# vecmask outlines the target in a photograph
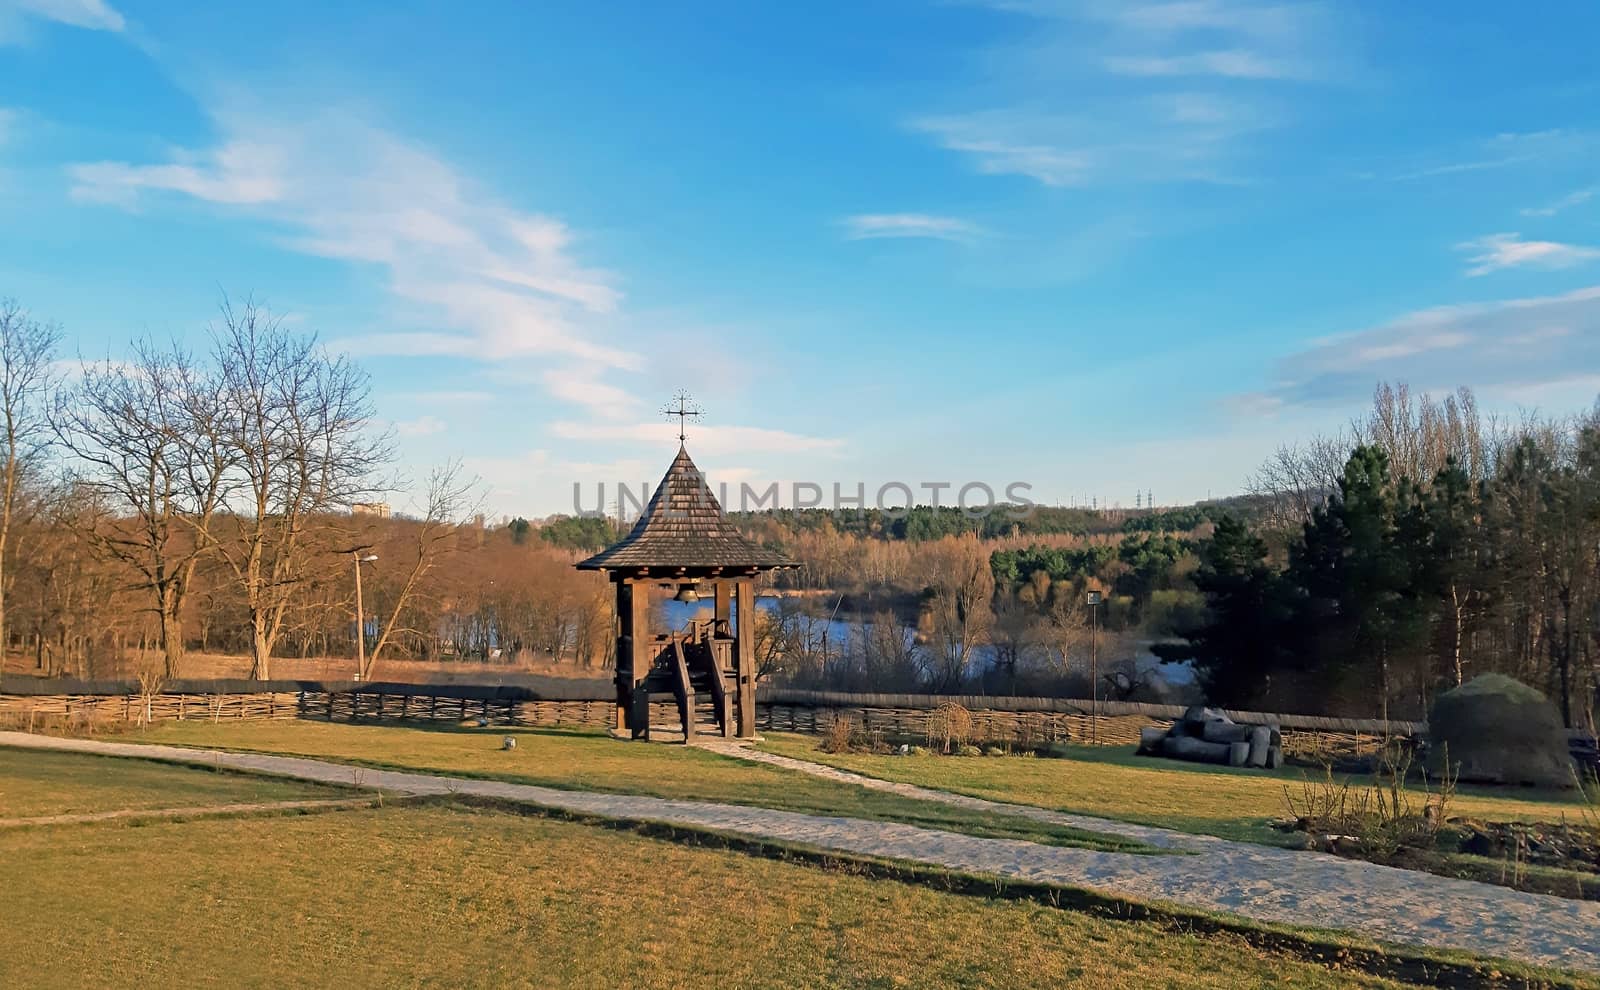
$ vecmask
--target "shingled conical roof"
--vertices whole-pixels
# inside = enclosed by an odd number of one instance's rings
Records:
[[[757,545],[736,532],[684,447],[682,446],[632,531],[619,542],[576,565],[579,569],[601,570],[664,569],[741,571],[786,568],[798,565],[784,555]]]

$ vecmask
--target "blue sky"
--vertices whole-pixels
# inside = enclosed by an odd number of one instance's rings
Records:
[[[492,513],[541,514],[570,508],[574,483],[655,480],[672,456],[674,430],[657,411],[678,387],[708,410],[689,447],[715,482],[1030,482],[1036,499],[1182,502],[1233,491],[1278,443],[1345,423],[1382,377],[1437,391],[1470,384],[1490,408],[1574,412],[1600,393],[1600,7],[1587,0],[1526,9],[1501,2],[1332,4],[1219,0],[864,0],[854,3],[151,3],[134,0],[0,0],[0,290],[66,327],[70,357],[116,357],[136,334],[199,341],[222,293],[254,297],[363,362],[411,476],[456,456],[484,480]]]

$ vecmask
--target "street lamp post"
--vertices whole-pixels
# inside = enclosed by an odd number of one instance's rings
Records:
[[[1097,610],[1102,601],[1102,593],[1092,590],[1087,593],[1086,602],[1090,612],[1091,620],[1091,724],[1092,742],[1098,744],[1098,683],[1097,660]]]
[[[361,548],[351,552],[354,562],[354,579],[357,657],[357,667],[355,680],[360,681],[366,678],[365,638],[362,591],[361,567],[363,563],[375,562],[378,558],[376,554],[363,554]]]

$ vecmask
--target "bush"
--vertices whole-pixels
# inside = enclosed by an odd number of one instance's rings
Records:
[[[984,756],[995,757],[1007,756],[1007,752],[1003,747],[991,745],[982,748],[982,753]]]
[[[975,757],[983,755],[982,750],[975,746],[969,745],[962,745],[955,750],[955,755],[966,757]]]
[[[1459,780],[1528,785],[1558,788],[1573,787],[1574,777],[1566,731],[1554,706],[1539,691],[1499,674],[1485,674],[1437,698],[1429,717],[1428,772],[1442,777],[1447,759]]]
[[[945,703],[938,706],[928,720],[928,746],[942,753],[949,753],[954,748],[966,748],[971,738],[973,727],[972,713],[963,706],[953,703]]]
[[[846,753],[856,748],[862,740],[855,720],[849,716],[838,715],[826,726],[820,748],[825,753]]]

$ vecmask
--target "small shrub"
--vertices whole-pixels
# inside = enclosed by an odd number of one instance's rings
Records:
[[[945,703],[938,706],[931,714],[928,724],[928,746],[942,753],[949,753],[954,748],[966,747],[971,740],[973,729],[972,713],[963,706],[953,703]]]
[[[982,748],[982,752],[984,756],[993,757],[1002,757],[1008,755],[1006,749],[1000,746],[990,745]]]
[[[857,722],[851,717],[844,715],[837,715],[826,727],[819,748],[825,753],[847,753],[856,748],[862,741]]]
[[[1285,785],[1286,802],[1298,825],[1310,834],[1354,835],[1365,857],[1382,861],[1395,855],[1401,848],[1430,849],[1435,846],[1455,793],[1456,779],[1449,760],[1447,745],[1441,757],[1442,774],[1437,781],[1437,790],[1431,789],[1428,775],[1424,771],[1420,795],[1407,786],[1414,755],[1411,747],[1391,740],[1379,754],[1378,781],[1363,790],[1352,790],[1349,781],[1336,782],[1331,764],[1325,763],[1323,777],[1315,781],[1303,775],[1299,795]]]
[[[969,745],[961,745],[955,749],[954,755],[965,757],[976,757],[984,755],[982,750],[975,746]]]

